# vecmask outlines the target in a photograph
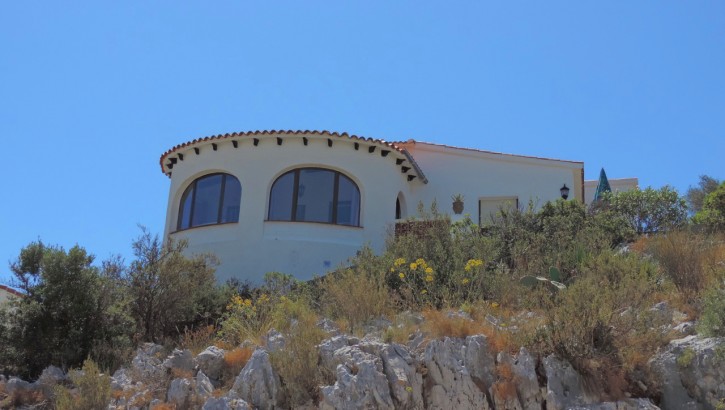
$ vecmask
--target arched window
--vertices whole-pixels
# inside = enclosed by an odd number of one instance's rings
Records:
[[[241,186],[237,178],[228,174],[218,173],[203,176],[193,181],[186,189],[181,197],[177,225],[177,230],[181,230],[204,225],[238,222],[241,193]]]
[[[280,176],[272,186],[270,195],[268,219],[275,221],[292,221],[317,222],[355,226],[359,226],[360,206],[360,193],[358,187],[350,178],[339,172],[331,170],[318,168],[300,168],[288,172]]]

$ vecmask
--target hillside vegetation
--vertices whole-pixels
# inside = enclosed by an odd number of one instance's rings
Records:
[[[188,349],[196,355],[211,344],[226,350],[224,382],[230,384],[252,355],[250,346],[266,344],[272,328],[284,337],[286,348],[270,355],[271,365],[285,382],[284,400],[294,406],[319,400],[319,386],[329,384],[332,375],[321,366],[317,346],[326,336],[317,323],[326,318],[348,334],[363,337],[381,321],[390,321],[379,336],[386,342],[407,342],[416,332],[428,340],[443,336],[460,337],[483,334],[496,352],[516,353],[523,346],[536,356],[555,354],[569,362],[607,397],[617,399],[629,394],[651,398],[659,394],[647,361],[672,339],[683,336],[672,328],[673,313],[678,322],[692,322],[700,335],[725,337],[725,182],[703,192],[691,189],[699,207],[688,214],[687,201],[670,188],[637,190],[609,195],[589,209],[577,202],[560,200],[543,205],[540,209],[501,210],[492,226],[479,227],[469,218],[453,222],[433,204],[428,210],[421,206],[408,234],[390,238],[382,254],[363,248],[348,266],[306,283],[283,273],[269,273],[259,287],[244,282],[214,283],[214,255],[184,256],[185,242],[161,241],[146,231],[134,242],[135,258],[127,265],[117,258],[94,265],[93,257],[79,246],[67,250],[35,241],[23,249],[11,268],[18,286],[28,295],[0,309],[0,368],[5,373],[34,379],[47,367],[103,369],[108,373],[129,362],[135,349],[146,342]],[[81,403],[81,395],[61,389],[50,395],[64,403]],[[422,312],[423,321],[399,319]],[[7,396],[16,404],[25,399]]]

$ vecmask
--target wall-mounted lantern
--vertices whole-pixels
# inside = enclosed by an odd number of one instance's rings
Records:
[[[566,200],[568,198],[570,190],[571,189],[567,187],[565,183],[561,189],[560,187],[560,193],[562,198]]]

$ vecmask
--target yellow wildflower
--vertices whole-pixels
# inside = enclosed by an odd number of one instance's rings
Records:
[[[395,268],[393,267],[391,267],[390,270],[390,272],[395,272]]]
[[[429,274],[433,274],[433,269],[429,267],[426,267],[425,269],[425,273]]]
[[[416,263],[412,263],[409,265],[411,270],[416,270],[418,266]]]
[[[434,280],[433,276],[429,275],[425,277],[425,281],[428,282],[432,282]]]
[[[398,258],[394,261],[394,265],[397,267],[404,265],[406,262],[407,261],[403,258]]]
[[[494,308],[496,308],[500,305],[496,302],[492,302],[491,305]]]
[[[420,265],[422,265],[426,264],[425,260],[421,258],[418,258],[415,262]]]
[[[463,285],[465,285],[469,283],[471,281],[467,278],[464,278],[462,282]]]
[[[426,288],[425,290],[424,288],[421,292],[421,294],[426,294],[427,292]]]
[[[401,278],[399,279],[403,279],[405,278],[405,274],[402,272],[400,272],[398,276]]]

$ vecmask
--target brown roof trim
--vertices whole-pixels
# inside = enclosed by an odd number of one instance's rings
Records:
[[[164,164],[168,156],[181,149],[198,143],[207,142],[212,142],[225,139],[237,137],[267,136],[278,135],[288,135],[299,136],[314,135],[327,136],[341,138],[346,138],[357,141],[361,141],[384,146],[396,151],[405,157],[411,164],[423,183],[428,183],[427,179],[423,174],[418,165],[410,154],[404,147],[400,147],[397,143],[389,142],[381,139],[377,139],[349,134],[345,132],[341,133],[324,130],[320,131],[316,130],[259,130],[255,131],[237,132],[232,133],[220,134],[195,139],[175,146],[168,150],[162,154],[159,161],[162,173],[169,174]]]
[[[23,297],[26,295],[10,287],[0,284],[0,289],[7,291],[7,292],[16,296]]]
[[[437,147],[447,148],[467,151],[498,155],[532,159],[551,161],[563,162],[577,164],[585,164],[581,161],[565,160],[553,158],[542,157],[513,154],[470,148],[461,147],[444,144],[434,143],[421,141],[417,141],[413,139],[410,139],[406,141],[398,141],[393,143],[400,147],[405,148],[410,145],[420,144],[429,145]]]

